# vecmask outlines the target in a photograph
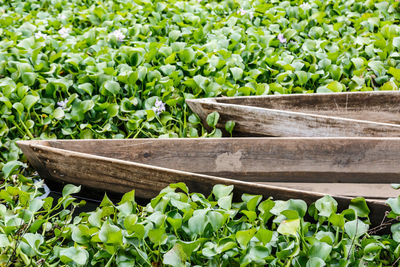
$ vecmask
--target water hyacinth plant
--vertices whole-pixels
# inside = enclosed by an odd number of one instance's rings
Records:
[[[81,204],[72,195],[80,191],[77,186],[67,185],[58,200],[48,196],[42,198],[45,187],[26,165],[25,159],[14,142],[19,139],[45,139],[179,137],[220,137],[223,132],[215,127],[220,115],[212,112],[206,120],[212,131],[207,133],[199,118],[188,109],[184,99],[203,97],[380,90],[398,90],[400,74],[399,2],[393,0],[283,1],[202,0],[130,1],[104,0],[16,0],[0,2],[0,166],[2,170],[0,188],[0,263],[6,266],[130,266],[134,264],[145,266],[222,265],[321,266],[325,265],[394,266],[399,262],[399,198],[387,200],[393,211],[383,221],[384,235],[369,225],[368,210],[363,199],[355,199],[348,210],[338,211],[334,200],[328,196],[308,207],[300,200],[285,201],[262,199],[258,196],[243,195],[240,202],[232,202],[232,187],[217,186],[209,197],[189,192],[183,184],[170,185],[147,205],[141,206],[135,202],[134,193],[127,193],[118,204],[105,197],[95,211],[76,213]],[[224,127],[232,135],[234,122],[230,121]]]
[[[62,196],[56,201],[43,190],[43,181],[36,181],[31,177],[16,174],[5,180],[0,190],[3,200],[0,206],[0,223],[2,231],[0,235],[0,261],[5,266],[130,266],[134,265],[149,266],[179,266],[198,265],[221,266],[250,266],[257,265],[280,266],[342,266],[347,264],[362,266],[394,266],[400,258],[399,223],[393,224],[400,214],[400,198],[387,199],[392,210],[380,227],[388,227],[386,222],[391,222],[390,235],[377,235],[378,227],[371,227],[368,220],[369,210],[363,198],[354,199],[347,210],[338,211],[336,201],[327,195],[309,206],[302,200],[274,201],[257,195],[243,194],[239,202],[233,202],[233,186],[215,185],[209,197],[196,193],[190,193],[184,183],[172,184],[163,190],[145,206],[138,205],[133,191],[125,194],[117,204],[105,196],[96,210],[76,214],[76,210],[83,205],[84,201],[78,202],[73,195],[79,192],[80,186],[66,185],[62,191]],[[8,165],[3,171],[9,174],[18,172],[19,167]]]

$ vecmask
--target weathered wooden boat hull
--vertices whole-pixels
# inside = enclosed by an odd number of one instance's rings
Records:
[[[324,192],[314,192],[295,189],[308,184],[320,185],[330,182],[349,184],[375,184],[382,187],[384,183],[399,183],[400,179],[400,168],[398,164],[400,153],[400,139],[394,138],[229,138],[225,139],[144,139],[124,140],[22,141],[18,143],[31,164],[36,168],[42,177],[104,190],[123,193],[135,189],[137,197],[152,198],[170,183],[183,182],[187,184],[191,191],[209,194],[214,184],[233,184],[237,194],[244,193],[258,194],[276,199],[302,199],[309,203],[313,202],[323,196]],[[376,219],[381,218],[388,207],[381,200],[390,196],[390,188],[387,184],[387,190],[369,195],[367,201]],[[340,186],[335,197],[341,208],[347,208],[351,198],[340,196]],[[285,184],[291,184],[287,187],[280,187]],[[274,183],[281,186],[275,186],[268,183]]]
[[[226,121],[231,120],[236,122],[235,132],[243,134],[249,134],[269,136],[326,136],[330,137],[345,136],[395,137],[400,136],[400,91],[383,91],[381,92],[358,92],[322,94],[302,94],[270,96],[235,97],[229,98],[225,97],[204,99],[190,99],[186,100],[191,109],[199,115],[204,121],[209,113],[216,111],[220,113],[221,119],[218,127],[222,127]]]

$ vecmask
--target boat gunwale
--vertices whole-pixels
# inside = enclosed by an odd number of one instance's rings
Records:
[[[372,96],[374,95],[379,96],[384,95],[382,96],[387,96],[396,95],[400,96],[400,91],[359,91],[355,92],[343,92],[337,93],[339,92],[319,93],[307,93],[291,94],[269,95],[263,95],[241,96],[234,96],[230,97],[226,96],[216,97],[203,98],[191,99],[187,99],[184,101],[197,102],[205,102],[212,101],[216,103],[220,100],[224,100],[253,99],[271,99],[278,98],[285,99],[306,97],[315,98],[331,97],[333,96],[337,98],[344,96],[348,96],[350,95],[355,96],[359,95],[364,96]]]
[[[65,143],[72,142],[115,142],[122,141],[127,142],[131,141],[135,142],[137,140],[143,141],[147,141],[151,142],[156,140],[162,142],[167,142],[170,140],[184,142],[194,141],[211,140],[216,140],[224,142],[227,141],[235,141],[239,140],[243,141],[250,140],[248,141],[257,140],[310,140],[325,140],[332,139],[332,141],[337,140],[358,140],[375,141],[379,140],[386,141],[400,141],[400,137],[395,137],[353,136],[348,137],[340,136],[335,136],[331,137],[327,136],[317,137],[312,137],[308,136],[302,137],[283,137],[279,136],[277,137],[240,137],[218,138],[212,137],[214,138],[147,138],[125,139],[122,138],[118,139],[59,139],[37,140],[20,140],[16,142],[18,144],[31,146],[32,144],[36,145],[40,145],[53,148],[55,148],[50,145],[44,145],[45,143],[49,144],[53,142],[61,142]],[[66,149],[62,149],[68,151],[73,151]]]

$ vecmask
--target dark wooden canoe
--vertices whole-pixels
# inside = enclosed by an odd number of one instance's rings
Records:
[[[268,136],[314,136],[339,137],[343,136],[364,137],[400,137],[400,91],[380,91],[378,92],[351,92],[345,93],[280,95],[241,97],[226,97],[202,99],[190,99],[186,100],[191,109],[201,117],[204,121],[209,113],[216,111],[222,116],[218,126],[223,128],[225,121],[232,120],[236,122],[235,131],[242,134],[250,134]]]
[[[161,189],[171,183],[182,182],[186,183],[192,192],[199,192],[208,195],[215,184],[233,184],[237,193],[259,194],[276,199],[304,199],[308,204],[327,194],[333,194],[342,208],[347,208],[350,201],[349,196],[365,196],[377,223],[387,209],[383,200],[389,197],[397,196],[396,192],[390,188],[389,183],[400,183],[400,138],[223,138],[221,139],[142,139],[120,140],[69,140],[23,141],[17,142],[29,161],[42,177],[70,183],[81,184],[88,187],[123,193],[135,188],[137,197],[151,198],[157,195]]]

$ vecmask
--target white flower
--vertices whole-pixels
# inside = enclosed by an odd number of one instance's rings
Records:
[[[38,39],[43,38],[45,40],[47,38],[47,34],[43,34],[40,30],[39,32],[35,33],[35,38]]]
[[[58,17],[59,20],[64,20],[68,18],[64,15],[64,14],[60,14]]]
[[[308,3],[302,3],[300,6],[300,8],[306,11],[307,10],[311,9],[311,5]]]
[[[66,38],[68,37],[70,32],[71,32],[71,29],[63,27],[64,28],[61,28],[58,32],[62,38]]]
[[[122,31],[118,29],[111,33],[111,35],[115,36],[115,37],[118,41],[123,42],[125,37],[125,36],[122,32]]]
[[[237,11],[237,15],[238,14],[242,16],[246,16],[244,15],[248,14],[250,19],[252,19],[254,16],[254,12],[250,10],[246,10],[242,8],[241,8]]]
[[[65,100],[58,102],[57,101],[57,105],[63,109],[65,109],[68,102],[68,99],[65,99]]]

